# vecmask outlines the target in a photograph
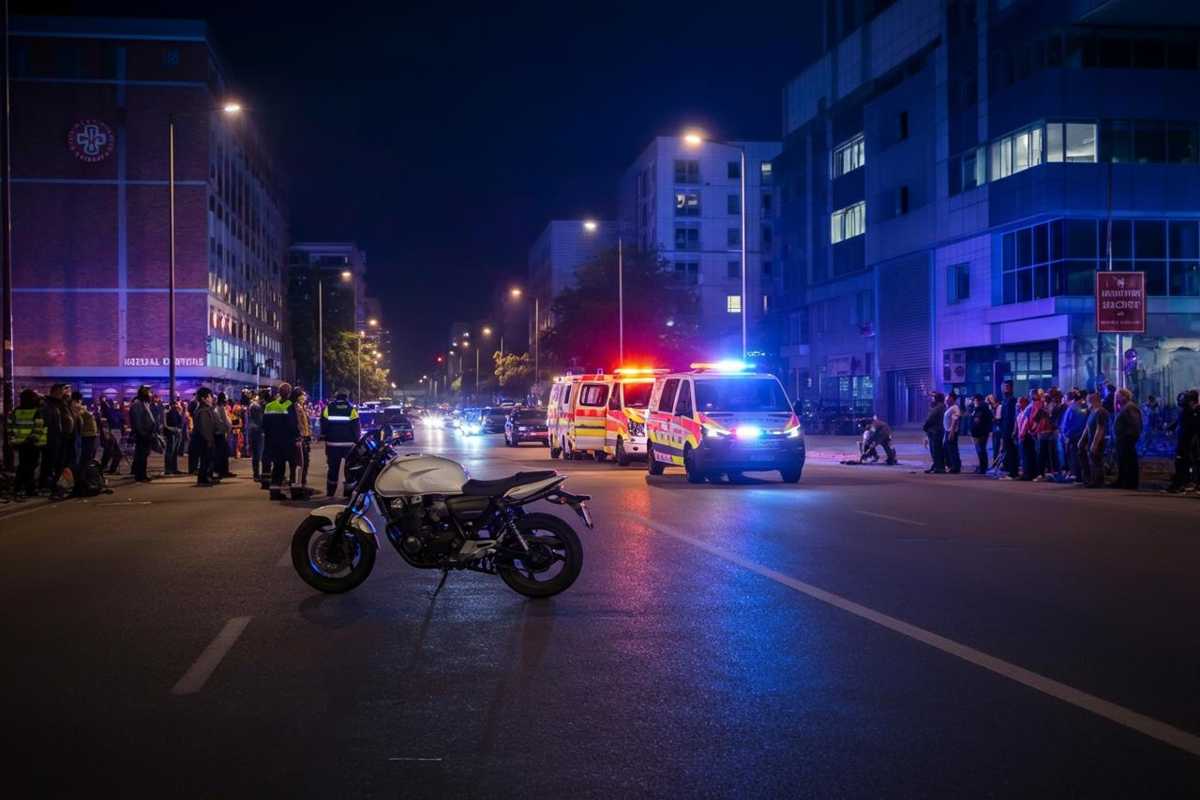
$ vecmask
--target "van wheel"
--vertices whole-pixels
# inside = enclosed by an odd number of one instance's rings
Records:
[[[551,446],[549,453],[551,459],[558,459],[562,453],[561,449]]]
[[[615,455],[616,463],[623,468],[630,465],[630,459],[624,448],[623,439],[618,437],[615,447]]]
[[[661,476],[664,472],[665,467],[662,463],[657,461],[655,457],[653,444],[648,442],[647,451],[647,470],[650,476]]]
[[[598,449],[593,451],[593,457],[596,463],[601,463],[607,461],[607,453],[602,449]]]
[[[685,447],[684,456],[686,479],[689,484],[699,484],[704,483],[706,476],[698,467],[695,463],[695,458],[693,449],[689,445]]]

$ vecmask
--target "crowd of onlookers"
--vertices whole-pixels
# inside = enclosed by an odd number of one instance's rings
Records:
[[[99,475],[116,475],[128,457],[135,481],[151,482],[147,463],[152,452],[163,454],[163,476],[196,475],[198,485],[212,485],[235,475],[230,469],[231,458],[250,458],[254,480],[262,480],[264,469],[264,410],[277,395],[272,389],[244,390],[234,398],[205,387],[198,388],[189,403],[178,397],[168,404],[147,386],[141,387],[133,399],[85,398],[65,384],[54,384],[44,397],[31,388],[22,391],[6,425],[8,443],[16,451],[17,467],[13,494],[18,497],[49,496],[57,498],[85,492],[87,487],[103,480]],[[289,467],[301,470],[301,484],[306,480],[311,423],[316,411],[308,406],[305,390],[288,388],[287,400],[295,407],[294,417],[300,427],[304,456]]]
[[[1137,403],[1128,389],[1105,385],[1096,391],[1033,388],[1025,396],[1015,397],[1012,382],[1005,382],[1000,396],[976,394],[962,399],[954,393],[932,392],[929,414],[923,426],[932,462],[927,474],[963,472],[959,438],[970,439],[978,463],[972,471],[980,475],[994,474],[1005,480],[1076,482],[1092,487],[1105,486],[1106,465],[1115,461],[1115,477],[1107,486],[1136,490],[1140,484],[1139,444],[1146,441],[1150,431],[1164,429],[1176,434],[1176,463],[1170,491],[1176,492],[1195,486],[1197,434],[1200,430],[1199,394],[1194,390],[1180,394],[1176,410],[1163,409],[1152,395],[1144,406]]]

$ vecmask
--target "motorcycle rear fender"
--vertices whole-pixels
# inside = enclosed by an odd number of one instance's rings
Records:
[[[346,506],[342,505],[333,504],[320,507],[311,511],[310,516],[324,517],[332,523],[336,524],[338,516],[345,510]],[[378,537],[376,529],[371,520],[362,515],[354,515],[350,524],[356,531],[369,534],[373,537],[378,545]]]

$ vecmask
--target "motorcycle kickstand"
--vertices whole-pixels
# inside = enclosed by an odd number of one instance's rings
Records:
[[[448,577],[449,571],[448,569],[443,569],[441,578],[439,581],[437,586],[431,596],[431,598],[436,598],[436,597],[446,583]]]

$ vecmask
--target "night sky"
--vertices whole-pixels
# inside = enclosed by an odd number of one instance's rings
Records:
[[[781,136],[781,87],[813,58],[818,34],[817,3],[520,3],[507,10],[500,4],[340,2],[70,2],[14,0],[13,13],[197,18],[209,21],[246,103],[276,142],[286,172],[293,240],[355,240],[368,252],[368,284],[386,306],[395,341],[397,376],[405,380],[422,370],[444,341],[447,323],[490,315],[496,288],[524,280],[528,249],[548,219],[614,215],[618,176],[653,137],[697,125],[715,138],[771,139]]]

